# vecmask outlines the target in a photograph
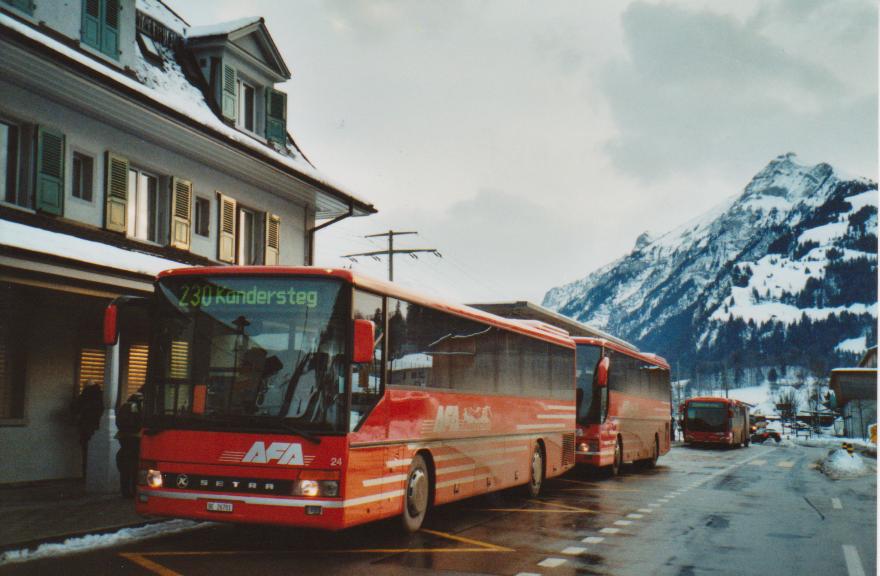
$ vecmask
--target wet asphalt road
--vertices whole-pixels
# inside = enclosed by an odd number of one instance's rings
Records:
[[[508,575],[537,574],[567,576],[575,574],[647,575],[788,574],[855,575],[876,573],[876,474],[852,480],[831,481],[813,467],[828,449],[754,445],[747,449],[711,450],[676,447],[652,471],[630,466],[620,478],[602,478],[576,471],[547,483],[541,498],[531,501],[515,493],[501,493],[437,508],[420,534],[404,536],[392,520],[339,533],[215,525],[118,547],[0,567],[0,574],[250,575],[311,574],[409,574],[433,571]]]

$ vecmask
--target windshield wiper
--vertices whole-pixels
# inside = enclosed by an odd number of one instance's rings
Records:
[[[293,426],[286,422],[286,417],[281,417],[273,422],[284,430],[300,436],[316,444],[321,444],[321,438],[309,432]]]

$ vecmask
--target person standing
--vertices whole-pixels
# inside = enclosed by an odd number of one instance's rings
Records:
[[[116,455],[116,462],[119,473],[121,494],[125,498],[134,498],[136,489],[142,420],[143,397],[141,392],[136,392],[130,396],[117,412],[116,421],[118,430],[116,436],[121,446]]]
[[[82,455],[82,474],[85,479],[88,459],[88,444],[91,438],[100,426],[100,420],[104,410],[103,391],[100,385],[89,379],[79,395],[75,404],[75,413]]]

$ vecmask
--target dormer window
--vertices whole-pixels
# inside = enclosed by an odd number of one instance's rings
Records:
[[[81,32],[81,38],[82,42],[112,58],[117,59],[119,55],[119,22],[121,6],[119,0],[83,0]]]
[[[239,127],[254,133],[255,125],[255,88],[243,80],[239,79],[237,84],[238,102],[239,107],[237,120]]]

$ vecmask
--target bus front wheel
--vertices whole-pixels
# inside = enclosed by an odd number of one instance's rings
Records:
[[[402,520],[404,529],[409,532],[417,532],[422,524],[426,515],[429,503],[430,487],[430,478],[428,468],[424,458],[421,454],[417,454],[412,460],[406,482]]]
[[[535,443],[530,463],[529,480],[527,487],[527,492],[528,496],[534,498],[539,495],[542,487],[544,476],[544,458],[542,449],[540,443]]]

